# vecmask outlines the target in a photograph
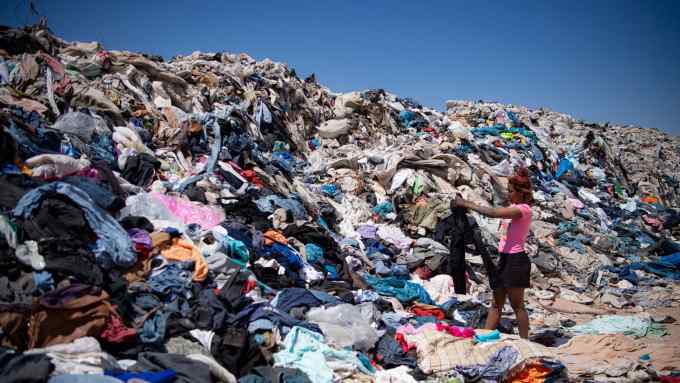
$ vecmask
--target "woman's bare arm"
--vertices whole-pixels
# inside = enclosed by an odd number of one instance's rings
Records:
[[[520,218],[522,213],[519,208],[515,207],[488,207],[477,205],[469,201],[463,199],[457,196],[456,201],[456,205],[463,207],[470,210],[473,210],[485,216],[493,218],[502,218],[513,219]]]

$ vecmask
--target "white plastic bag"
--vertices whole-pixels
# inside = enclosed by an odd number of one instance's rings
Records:
[[[306,317],[308,321],[318,324],[322,331],[328,343],[339,348],[352,347],[356,350],[367,351],[373,347],[379,338],[378,333],[370,324],[372,320],[372,310],[362,309],[361,306],[368,305],[372,306],[372,302],[355,306],[348,304],[342,304],[325,308],[321,307],[312,309],[307,313]]]

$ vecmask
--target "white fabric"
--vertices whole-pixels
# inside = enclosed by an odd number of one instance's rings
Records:
[[[29,350],[24,354],[40,354],[44,353],[48,355],[55,367],[52,375],[69,374],[103,374],[104,370],[120,369],[120,367],[115,359],[110,355],[102,351],[100,344],[94,337],[82,337],[70,343],[54,345],[44,348],[40,348]]]
[[[388,242],[393,244],[400,249],[404,250],[409,248],[413,242],[413,240],[404,234],[400,228],[391,225],[379,224],[377,232],[378,237]]]
[[[417,383],[417,381],[410,375],[407,373],[411,370],[405,366],[400,366],[395,368],[386,370],[378,370],[375,375],[375,379],[376,383]]]
[[[437,304],[442,304],[455,297],[454,283],[452,277],[446,274],[441,274],[433,277],[428,280],[420,279],[417,275],[413,274],[411,280],[413,282],[423,286],[430,296]]]
[[[59,178],[74,174],[90,166],[90,161],[75,159],[67,155],[55,154],[43,154],[26,159],[26,165],[31,168],[33,176],[46,179]]]

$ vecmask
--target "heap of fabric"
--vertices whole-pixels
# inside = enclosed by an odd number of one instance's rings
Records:
[[[680,140],[653,130],[586,123],[549,110],[485,102],[448,101],[444,113],[378,89],[336,95],[311,76],[302,80],[286,64],[229,53],[194,53],[167,61],[152,55],[108,50],[96,43],[64,42],[41,25],[0,31],[0,382],[97,382],[273,382],[550,381],[598,378],[654,379],[678,369],[678,343],[664,340],[675,335],[674,317],[631,315],[678,307],[680,203]],[[531,180],[534,218],[526,250],[533,264],[527,306],[532,322],[532,340],[518,340],[511,322],[503,320],[498,332],[481,331],[491,297],[489,273],[495,267],[499,221],[449,207],[456,193],[485,206],[506,204],[508,180],[519,166],[529,169],[522,182]],[[650,350],[650,360],[621,356],[621,344],[628,351]],[[603,369],[611,354],[616,368]],[[663,344],[657,353],[650,344]]]

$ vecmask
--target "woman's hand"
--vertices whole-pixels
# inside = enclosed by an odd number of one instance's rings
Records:
[[[453,205],[457,207],[463,207],[463,208],[475,211],[485,216],[493,218],[504,218],[513,219],[521,217],[521,211],[516,207],[500,207],[496,208],[477,205],[469,201],[464,199],[458,194],[453,201]]]

